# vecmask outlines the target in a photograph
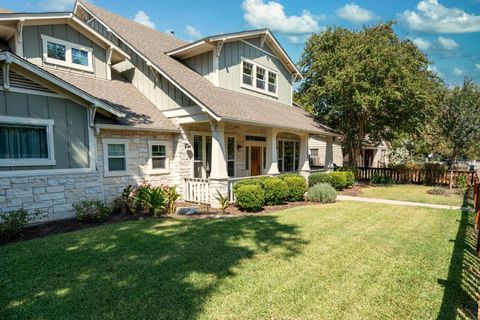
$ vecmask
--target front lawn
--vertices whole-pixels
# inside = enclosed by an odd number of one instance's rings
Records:
[[[431,186],[407,184],[396,184],[398,185],[382,186],[370,186],[362,188],[358,196],[362,197],[375,198],[406,201],[427,203],[456,206],[462,206],[464,202],[464,196],[461,194],[456,194],[454,193],[445,195],[429,194],[428,191],[436,188]],[[444,188],[446,192],[450,191]]]
[[[295,208],[276,213],[217,220],[210,219],[196,220],[151,219],[118,223],[65,234],[16,243],[0,247],[0,313],[3,319],[300,319],[451,319],[457,316],[472,318],[476,305],[474,298],[478,293],[478,260],[473,253],[473,232],[469,221],[474,215],[457,211],[348,202],[329,205]]]

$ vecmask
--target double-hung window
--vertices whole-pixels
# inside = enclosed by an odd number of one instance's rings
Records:
[[[128,174],[128,139],[104,139],[102,140],[104,147],[104,162],[105,176],[119,176]]]
[[[48,63],[67,67],[86,71],[93,72],[93,49],[84,46],[45,35],[41,35],[43,46],[43,60]]]
[[[12,166],[55,165],[53,138],[53,130],[54,120],[46,119],[38,119],[17,117],[3,116],[0,119],[0,166]]]
[[[254,62],[249,60],[242,60],[242,72],[241,87],[270,95],[277,96],[278,80],[278,73]]]
[[[168,147],[170,143],[166,141],[148,141],[149,147],[150,171],[152,173],[168,173],[169,169]]]

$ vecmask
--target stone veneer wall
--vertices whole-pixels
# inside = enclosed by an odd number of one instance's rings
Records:
[[[126,131],[112,130],[102,130],[97,137],[97,169],[103,177],[104,193],[105,201],[109,203],[119,196],[127,185],[138,185],[145,182],[155,186],[164,185],[173,185],[177,186],[177,191],[181,194],[183,186],[183,177],[188,177],[190,172],[191,160],[185,148],[185,138],[180,134],[162,133],[156,132],[124,130]],[[104,175],[103,138],[122,139],[128,140],[128,159],[129,175],[109,177]],[[149,168],[148,164],[149,156],[149,140],[169,141],[170,146],[167,150],[167,155],[169,159],[169,172],[160,174],[152,174],[148,172]]]
[[[86,173],[74,173],[50,174],[45,176],[13,177],[6,177],[0,178],[0,213],[23,208],[29,211],[39,210],[46,215],[41,219],[46,221],[62,219],[74,216],[74,212],[72,206],[74,202],[86,199],[103,199],[103,189],[101,175],[97,172],[90,172]]]

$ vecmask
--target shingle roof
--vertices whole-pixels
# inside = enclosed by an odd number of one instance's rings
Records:
[[[171,78],[174,83],[197,100],[200,104],[208,109],[217,116],[224,119],[283,128],[302,130],[317,133],[327,133],[324,127],[316,121],[306,112],[302,109],[217,87],[203,77],[180,62],[164,53],[170,50],[185,45],[185,42],[117,15],[106,10],[97,7],[88,2],[81,1],[80,3],[134,48],[139,51],[159,69]]]
[[[61,79],[69,83],[126,114],[124,118],[117,118],[113,119],[104,117],[96,117],[96,123],[123,125],[141,129],[148,128],[169,131],[178,131],[179,129],[158,109],[133,85],[116,72],[112,71],[112,80],[106,80],[95,78],[91,78],[62,71],[47,69],[46,70]]]

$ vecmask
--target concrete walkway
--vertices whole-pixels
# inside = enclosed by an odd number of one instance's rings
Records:
[[[411,206],[424,207],[440,209],[460,210],[465,211],[471,211],[473,208],[468,208],[457,206],[434,204],[427,203],[413,202],[406,201],[392,200],[373,198],[358,197],[354,196],[338,195],[336,200],[343,201],[354,201],[361,202],[376,203],[389,204],[407,206]]]

